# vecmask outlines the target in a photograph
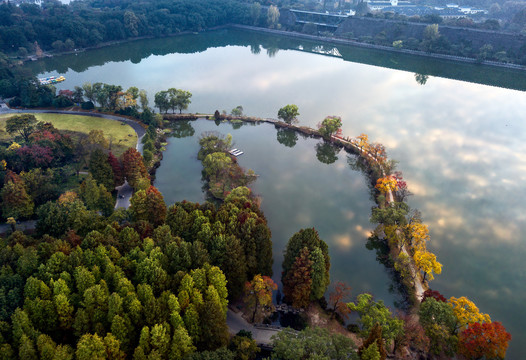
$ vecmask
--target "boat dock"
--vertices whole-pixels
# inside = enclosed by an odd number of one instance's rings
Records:
[[[242,155],[244,152],[240,150],[236,149],[233,149],[229,151],[230,154],[237,157],[238,156]]]

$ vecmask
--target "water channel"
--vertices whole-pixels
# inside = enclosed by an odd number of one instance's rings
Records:
[[[508,354],[509,359],[518,359],[526,350],[526,306],[526,264],[526,186],[526,125],[523,120],[526,107],[526,77],[523,72],[429,59],[343,46],[336,46],[232,30],[221,30],[215,32],[154,40],[146,40],[39,61],[29,65],[38,76],[63,75],[68,79],[57,89],[70,89],[85,82],[102,82],[147,90],[152,100],[155,92],[174,86],[194,93],[189,111],[208,113],[241,105],[247,114],[275,118],[279,108],[290,102],[300,107],[300,123],[314,127],[327,115],[341,115],[344,135],[352,136],[367,133],[370,139],[385,144],[391,158],[397,159],[412,192],[409,204],[422,212],[424,221],[430,226],[431,240],[429,247],[443,264],[443,272],[431,285],[446,296],[467,296],[495,321],[501,321],[513,337]],[[239,162],[260,175],[253,189],[263,197],[262,205],[273,233],[275,260],[275,278],[279,278],[282,249],[290,235],[302,227],[315,226],[331,248],[331,280],[345,280],[352,286],[354,295],[367,290],[392,305],[397,297],[389,292],[390,281],[382,266],[375,261],[375,253],[365,249],[366,232],[372,228],[368,220],[371,203],[365,180],[361,174],[351,170],[347,163],[347,155],[341,152],[333,164],[320,163],[316,155],[316,140],[299,138],[293,148],[277,142],[276,130],[270,125],[232,127],[202,120],[192,123],[194,134],[188,137],[171,139],[158,175],[157,184],[168,203],[181,200],[203,201],[200,180],[200,165],[195,158],[198,147],[196,137],[204,130],[216,130],[233,135],[237,146],[245,151]]]

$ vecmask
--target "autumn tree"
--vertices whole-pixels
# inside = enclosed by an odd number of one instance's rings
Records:
[[[341,117],[337,116],[327,116],[318,126],[319,131],[322,136],[327,139],[331,139],[332,135],[341,135],[342,129],[341,131],[342,122]]]
[[[340,315],[342,319],[346,320],[350,314],[350,310],[346,303],[346,299],[351,295],[351,289],[349,285],[344,282],[338,281],[335,286],[333,291],[329,294],[329,305],[333,308],[333,313],[331,316],[332,319],[336,313]]]
[[[163,196],[154,186],[150,186],[147,190],[141,190],[135,193],[130,200],[130,210],[132,215],[135,220],[145,220],[155,225],[159,225],[163,224],[166,218],[166,211],[167,211]]]
[[[299,256],[298,256],[290,269],[282,278],[284,295],[286,300],[291,303],[294,308],[307,308],[311,301],[312,277],[312,262],[309,257],[310,254],[308,249],[305,246],[300,252]]]
[[[410,244],[413,249],[417,249],[423,251],[426,249],[426,244],[430,239],[428,226],[419,222],[413,222],[407,225],[406,231],[410,240]]]
[[[385,348],[385,342],[382,335],[382,328],[378,322],[373,327],[368,335],[367,339],[363,342],[362,346],[359,347],[358,352],[362,360],[366,359],[370,359],[385,360],[387,355]],[[378,355],[378,357],[371,356],[376,352]],[[371,348],[373,346],[374,350]]]
[[[149,176],[143,161],[141,154],[134,148],[129,148],[122,156],[123,172],[127,181],[133,188],[137,188],[139,184],[142,179],[149,180]]]
[[[459,340],[459,353],[468,359],[504,359],[511,336],[500,322],[484,323],[476,322],[468,325],[468,327],[461,332]]]
[[[284,284],[284,295],[290,302],[294,297],[296,305],[300,303],[306,307],[311,300],[317,300],[323,296],[330,282],[329,274],[330,264],[330,258],[328,254],[328,246],[319,236],[315,229],[311,228],[301,230],[292,236],[287,245],[284,256],[282,280]],[[308,296],[308,299],[299,299],[304,296]],[[300,288],[296,288],[297,284],[302,284]],[[300,259],[303,256],[308,258]],[[291,296],[294,291],[295,295]],[[305,292],[309,289],[308,293]]]
[[[436,259],[435,255],[427,251],[422,251],[418,249],[414,253],[413,257],[416,267],[424,273],[424,282],[426,279],[430,280],[434,279],[433,273],[440,274],[442,270],[442,265]]]
[[[294,121],[297,121],[297,116],[299,116],[298,106],[293,104],[289,104],[279,109],[278,114],[278,118],[282,119],[286,123],[290,124]]]
[[[269,276],[262,276],[258,274],[249,282],[245,284],[244,300],[248,310],[252,311],[251,322],[260,322],[273,311],[274,307],[272,303],[272,291],[277,290],[277,286]]]
[[[457,319],[458,327],[461,329],[473,323],[491,323],[490,315],[481,313],[476,305],[466,297],[454,298],[456,297],[451,297],[448,301],[448,303],[452,308],[455,315]]]
[[[388,192],[392,192],[397,190],[397,182],[395,178],[391,176],[387,176],[378,179],[375,188],[378,190],[383,194],[387,194]]]
[[[122,185],[124,182],[124,177],[122,165],[118,158],[113,155],[111,151],[110,151],[108,155],[108,162],[110,165],[112,169],[113,175],[113,188]]]
[[[368,135],[363,133],[357,137],[358,141],[358,145],[360,149],[360,152],[365,152],[365,153],[369,152],[369,148],[370,146],[368,140]]]
[[[447,299],[438,291],[430,289],[428,289],[423,293],[422,302],[426,301],[429,298],[433,298],[438,301],[445,302],[447,302]]]
[[[28,194],[24,181],[15,172],[8,171],[4,179],[5,183],[0,192],[2,214],[4,218],[12,217],[16,219],[27,218],[33,214],[34,206],[34,202]]]
[[[17,134],[21,136],[28,144],[30,135],[34,132],[37,124],[37,120],[35,116],[31,114],[22,114],[20,115],[15,115],[11,117],[6,120],[5,129],[10,135]]]

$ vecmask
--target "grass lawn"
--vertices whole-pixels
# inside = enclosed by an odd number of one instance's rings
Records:
[[[94,117],[76,115],[62,114],[43,114],[34,114],[38,121],[40,121],[52,123],[55,128],[65,131],[74,137],[76,133],[83,133],[87,134],[92,130],[103,130],[104,134],[107,139],[113,138],[112,152],[117,156],[121,155],[125,151],[130,147],[135,147],[137,142],[137,137],[135,132],[130,126],[117,121]],[[15,114],[6,114],[0,116],[0,141],[4,142],[8,142],[13,139],[9,134],[5,132],[5,127],[6,119]]]

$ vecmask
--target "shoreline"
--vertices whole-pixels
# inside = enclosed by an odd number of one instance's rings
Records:
[[[280,128],[290,129],[309,137],[317,139],[324,139],[318,130],[305,126],[300,126],[293,124],[289,124],[279,120],[271,118],[262,118],[250,116],[221,116],[218,120],[223,122],[238,121],[257,123],[268,123]],[[342,148],[364,160],[368,164],[368,159],[372,160],[378,164],[381,170],[383,176],[387,176],[384,167],[379,162],[373,154],[361,149],[355,138],[347,137],[348,138],[338,137],[333,135],[330,139],[331,143]],[[419,271],[412,262],[408,268],[414,280],[411,283],[412,289],[406,289],[407,294],[404,294],[411,305],[410,310],[419,304],[425,290],[429,288],[428,283],[422,279]],[[193,121],[199,119],[204,119],[210,121],[216,121],[214,115],[210,114],[199,114],[164,114],[163,119],[169,121]],[[370,174],[365,174],[368,180],[373,183],[377,180],[371,170]],[[387,195],[389,204],[394,203],[395,199],[393,194],[390,190]],[[400,251],[408,255],[409,251],[404,245]],[[402,287],[406,288],[407,284],[399,282]],[[388,242],[386,242],[390,250],[392,250]],[[375,205],[379,205],[375,199]],[[414,300],[410,295],[414,294]],[[370,164],[368,166],[370,171]]]
[[[301,33],[290,31],[263,28],[246,25],[234,24],[230,24],[229,27],[234,28],[262,33],[266,33],[289,37],[323,42],[325,43],[352,46],[372,49],[403,54],[451,61],[456,62],[467,63],[475,65],[482,65],[517,70],[526,71],[526,66],[510,63],[505,63],[494,61],[488,61],[486,60],[480,61],[474,58],[465,57],[420,51],[418,50],[402,49],[381,45],[370,44],[353,40],[336,37],[326,37]]]
[[[390,46],[371,44],[354,40],[337,37],[328,37],[315,35],[311,35],[293,31],[281,30],[238,24],[228,24],[210,28],[197,32],[187,31],[161,36],[143,36],[101,43],[97,45],[63,52],[44,52],[43,55],[38,57],[34,54],[18,60],[22,64],[47,58],[51,58],[63,55],[68,55],[81,53],[86,51],[99,49],[142,40],[170,38],[175,37],[194,34],[198,34],[225,29],[235,29],[259,33],[313,41],[336,45],[343,45],[370,49],[388,52],[442,60],[475,65],[480,65],[513,70],[526,71],[526,65],[485,60],[479,60],[475,58],[466,57],[406,49],[398,49]]]

